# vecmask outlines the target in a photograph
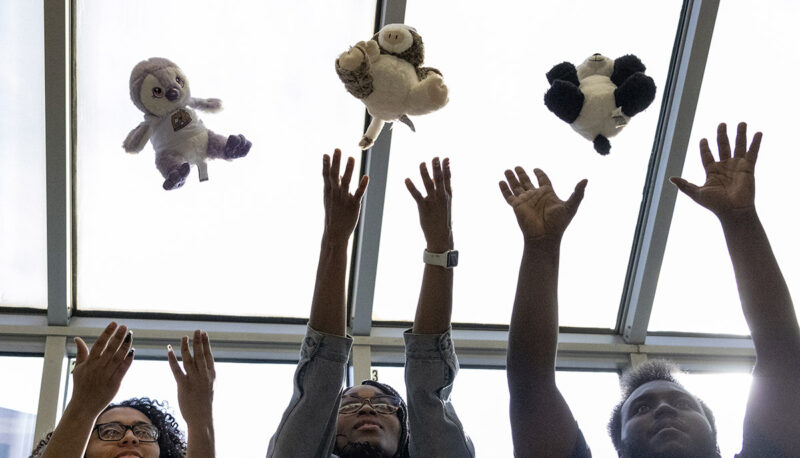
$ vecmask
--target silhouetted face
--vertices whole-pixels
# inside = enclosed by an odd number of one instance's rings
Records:
[[[623,405],[621,412],[622,457],[678,457],[695,458],[717,456],[711,426],[698,400],[691,394],[674,383],[661,380],[644,383],[630,395]]]
[[[126,407],[119,407],[110,410],[102,414],[95,424],[100,426],[101,431],[93,430],[86,451],[86,458],[158,458],[160,454],[160,449],[157,442],[147,442],[141,439],[150,439],[147,435],[152,423],[143,413],[135,409]],[[105,438],[116,438],[121,430],[125,432],[116,440],[100,440],[101,436]],[[125,428],[125,426],[134,428]]]
[[[392,403],[393,396],[388,396],[376,387],[368,385],[359,385],[350,388],[343,394],[341,402],[341,409],[354,408],[358,403],[359,409],[350,413],[344,413],[340,412],[338,416],[336,446],[340,450],[350,443],[367,442],[373,446],[381,449],[384,456],[392,456],[396,453],[401,433],[401,426],[399,418],[396,413],[380,413],[379,410],[384,410],[384,406]],[[376,408],[373,404],[382,404]],[[371,402],[363,402],[368,398]]]

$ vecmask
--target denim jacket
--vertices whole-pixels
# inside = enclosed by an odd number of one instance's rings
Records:
[[[294,392],[277,430],[270,441],[267,456],[271,458],[335,458],[334,451],[338,410],[350,350],[353,342],[352,338],[320,333],[309,327],[301,347],[300,358],[294,378]],[[414,335],[409,330],[404,333],[406,348],[406,378],[409,414],[410,452],[412,457],[474,457],[474,448],[470,439],[466,436],[449,399],[453,381],[458,370],[458,363],[452,343],[449,330],[439,335]]]

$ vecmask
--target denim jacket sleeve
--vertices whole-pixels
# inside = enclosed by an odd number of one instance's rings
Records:
[[[347,363],[352,344],[352,338],[321,333],[308,326],[306,336],[302,343],[300,357],[294,378],[294,391],[290,402],[274,435],[270,440],[267,457],[284,458],[303,457],[328,458],[332,455],[335,442],[337,416]]]
[[[475,453],[473,443],[464,432],[450,399],[453,383],[459,367],[449,330],[442,334],[414,334],[408,329],[404,334],[406,353],[405,376],[409,413],[410,453],[411,457],[474,457]]]

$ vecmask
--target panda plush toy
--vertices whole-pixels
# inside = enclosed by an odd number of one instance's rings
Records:
[[[192,108],[210,112],[222,110],[221,100],[215,98],[205,99],[191,97],[188,79],[179,67],[168,59],[155,57],[138,63],[132,71],[129,84],[130,96],[133,102],[144,114],[144,121],[131,131],[123,143],[124,150],[129,153],[139,153],[149,140],[155,150],[156,166],[165,180],[162,187],[167,191],[182,187],[190,171],[190,165],[197,166],[200,182],[208,179],[206,159],[219,159],[233,160],[247,155],[252,145],[243,135],[222,136],[207,129]]]
[[[402,24],[391,24],[385,26],[368,41],[359,42],[337,58],[335,65],[338,76],[349,93],[362,101],[373,119],[358,145],[363,149],[371,148],[386,122],[400,121],[406,124],[414,131],[414,126],[408,116],[426,114],[444,107],[448,101],[448,89],[443,80],[442,73],[434,68],[421,66],[424,59],[424,48],[421,36],[412,28]]]
[[[562,120],[570,124],[572,128],[585,138],[593,142],[595,150],[602,155],[607,155],[611,148],[608,138],[616,135],[629,122],[630,118],[647,108],[654,100],[656,89],[653,79],[644,74],[645,67],[638,57],[629,54],[613,60],[596,52],[576,68],[572,63],[563,62],[553,67],[546,75],[551,86],[544,96],[545,105]]]

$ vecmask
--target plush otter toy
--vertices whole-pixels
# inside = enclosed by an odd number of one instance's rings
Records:
[[[645,66],[635,55],[626,55],[614,60],[597,53],[588,58],[576,68],[572,63],[564,62],[553,67],[546,75],[551,87],[544,96],[545,105],[562,120],[570,124],[572,128],[585,138],[593,142],[595,150],[602,155],[607,155],[611,148],[608,138],[616,135],[629,122],[630,118],[647,108],[654,100],[656,89],[653,79],[644,74]]]
[[[384,123],[399,120],[415,130],[408,115],[423,115],[439,109],[448,103],[448,90],[443,81],[441,72],[433,67],[420,67],[424,59],[424,47],[421,37],[413,28],[400,24],[391,24],[383,27],[371,40],[358,43],[348,51],[340,55],[336,62],[336,71],[348,92],[362,100],[373,119],[358,145],[363,149],[371,147],[382,129]]]
[[[226,138],[207,129],[192,108],[210,112],[222,110],[221,100],[217,99],[201,99],[191,97],[188,79],[177,65],[165,58],[151,58],[136,64],[130,76],[130,95],[133,102],[144,114],[144,121],[129,133],[123,144],[126,153],[139,153],[150,139],[156,154],[156,166],[164,178],[163,189],[170,190],[182,187],[189,173],[191,164],[197,165],[200,182],[208,179],[206,160],[219,158],[230,160],[246,156],[252,145],[243,135],[231,135]]]

